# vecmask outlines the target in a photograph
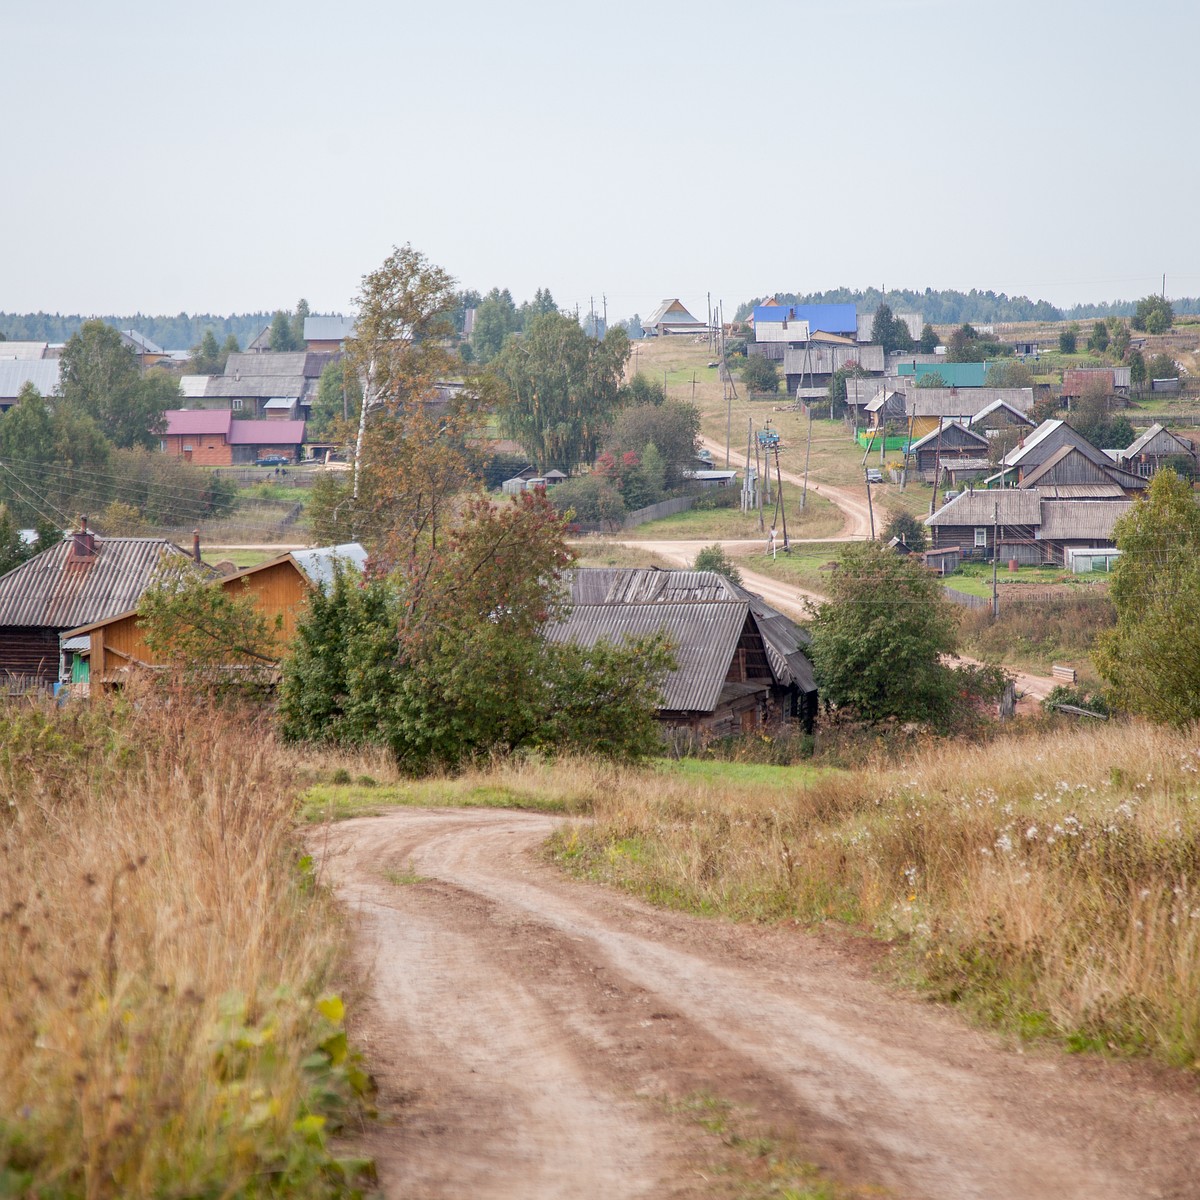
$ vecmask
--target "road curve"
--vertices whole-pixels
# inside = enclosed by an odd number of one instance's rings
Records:
[[[323,828],[309,837],[323,875],[351,911],[358,962],[367,983],[366,1016],[356,1031],[380,1077],[385,1112],[396,1113],[371,1139],[387,1196],[417,1200],[482,1194],[494,1200],[709,1196],[693,1127],[670,1115],[679,1102],[701,1093],[734,1103],[847,1182],[899,1200],[1127,1200],[1131,1197],[1193,1198],[1200,1145],[1200,1098],[1176,1077],[1081,1057],[1014,1050],[936,1007],[890,993],[875,983],[860,944],[781,929],[746,928],[654,909],[623,894],[566,880],[537,857],[538,847],[561,819],[495,810],[403,810]]]

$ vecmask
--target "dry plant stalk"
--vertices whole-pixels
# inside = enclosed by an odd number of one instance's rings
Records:
[[[295,1195],[325,1195],[320,1168],[298,1169],[293,1145],[318,1143],[319,1125],[303,1126],[309,1083],[301,1066],[330,1024],[314,1007],[331,971],[335,935],[325,897],[303,884],[292,839],[294,799],[285,784],[285,762],[268,731],[250,716],[167,706],[107,707],[98,702],[61,712],[31,708],[0,711],[0,1002],[0,1171],[42,1196],[273,1195],[272,1174],[296,1176]]]

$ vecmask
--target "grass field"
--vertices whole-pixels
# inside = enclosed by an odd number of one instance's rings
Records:
[[[713,509],[693,509],[638,526],[623,533],[629,538],[655,540],[668,539],[675,540],[765,538],[756,512],[743,514],[739,505],[731,508]],[[844,524],[844,518],[838,508],[810,489],[803,509],[800,508],[801,487],[785,483],[783,489],[783,503],[790,537],[823,538],[839,534]],[[772,505],[763,505],[762,524],[769,529],[773,518],[779,522],[777,528],[782,529],[782,517],[778,517],[772,488]]]

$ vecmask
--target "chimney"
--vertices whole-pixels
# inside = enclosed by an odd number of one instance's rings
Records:
[[[89,561],[95,556],[95,536],[87,529],[87,515],[80,515],[80,529],[72,535],[71,547],[68,553],[68,561],[78,562]]]
[[[197,564],[201,563],[200,535],[198,530],[193,530],[193,540],[192,555],[194,560]]]

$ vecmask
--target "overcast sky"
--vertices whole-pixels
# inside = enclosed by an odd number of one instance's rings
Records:
[[[1141,296],[1167,280],[1168,295],[1200,295],[1196,81],[1200,5],[1193,0],[1013,0],[907,0],[603,3],[473,0],[212,1],[204,5],[66,0],[4,12],[0,110],[5,114],[0,188],[0,310],[105,313],[231,312],[289,307],[303,295],[316,311],[347,311],[360,279],[397,244],[410,242],[468,287],[508,286],[519,301],[546,285],[564,308],[607,294],[610,319],[649,313],[662,297],[678,296],[702,317],[707,291],[731,313],[739,301],[771,292],[869,286],[991,289],[1064,303]]]

